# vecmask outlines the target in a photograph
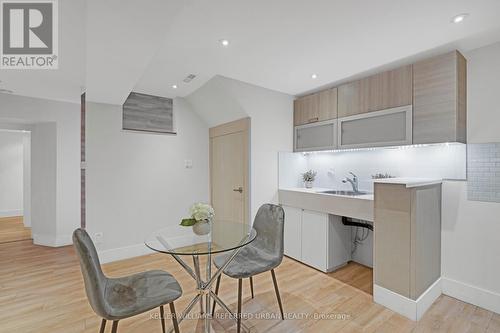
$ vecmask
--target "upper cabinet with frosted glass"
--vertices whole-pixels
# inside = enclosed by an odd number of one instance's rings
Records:
[[[451,142],[466,142],[466,60],[457,50],[449,53],[373,75],[313,94],[296,99],[294,105],[295,151],[392,146],[414,144]],[[326,131],[326,123],[337,128]]]

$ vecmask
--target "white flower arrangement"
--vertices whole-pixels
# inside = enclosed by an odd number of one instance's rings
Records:
[[[302,174],[303,181],[306,182],[312,182],[314,181],[317,174],[317,172],[312,170],[310,170]]]
[[[195,224],[200,221],[205,221],[210,222],[215,215],[213,207],[211,205],[203,203],[195,203],[190,209],[191,218],[182,219],[181,224],[183,226],[191,226]]]

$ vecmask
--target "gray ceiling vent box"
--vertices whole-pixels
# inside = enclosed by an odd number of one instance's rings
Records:
[[[173,103],[173,99],[169,98],[148,95],[135,92],[131,92],[123,105],[123,111],[122,126],[123,130],[147,132],[157,133],[176,134],[174,123]]]
[[[189,74],[183,81],[183,82],[188,83],[192,81],[192,80],[196,78],[196,75],[192,74]]]

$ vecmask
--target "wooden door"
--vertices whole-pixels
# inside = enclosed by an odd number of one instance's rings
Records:
[[[250,118],[244,119],[221,125],[210,129],[210,169],[211,191],[211,202],[215,212],[215,221],[219,221],[248,223],[249,211],[249,140]]]

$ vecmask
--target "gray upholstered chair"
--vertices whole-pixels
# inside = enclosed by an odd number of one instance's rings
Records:
[[[257,232],[256,240],[243,247],[223,272],[227,276],[238,279],[238,303],[237,332],[239,333],[241,329],[241,315],[242,287],[242,279],[246,278],[250,278],[250,283],[252,298],[254,297],[253,288],[253,276],[270,270],[281,314],[281,318],[284,319],[283,313],[283,309],[274,269],[281,264],[283,258],[284,250],[283,240],[284,234],[284,209],[280,206],[269,204],[264,204],[259,209],[256,215],[253,226]],[[219,268],[222,267],[230,253],[216,256],[213,263]],[[215,293],[217,294],[220,286],[221,274],[217,280]],[[212,310],[212,316],[215,309],[215,301]]]
[[[100,333],[104,333],[107,320],[113,321],[112,333],[116,333],[119,320],[137,315],[158,307],[160,308],[160,318],[163,331],[165,333],[165,322],[163,305],[169,304],[175,332],[179,332],[178,324],[173,301],[181,296],[182,290],[175,278],[167,272],[156,270],[118,278],[107,278],[102,271],[95,247],[87,232],[82,229],[76,229],[73,234],[73,242],[79,259],[87,296],[90,304],[95,313],[102,318]]]

